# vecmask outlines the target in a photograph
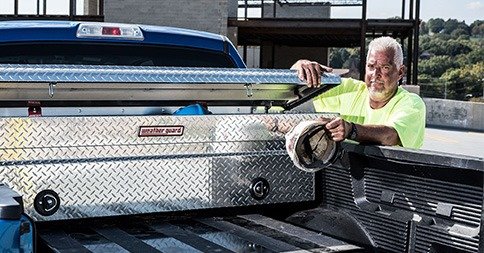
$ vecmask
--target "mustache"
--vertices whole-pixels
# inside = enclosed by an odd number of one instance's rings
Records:
[[[384,82],[380,80],[370,80],[370,84],[376,83],[383,84]]]

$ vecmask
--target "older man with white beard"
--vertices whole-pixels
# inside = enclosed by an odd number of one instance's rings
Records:
[[[403,63],[403,54],[401,46],[395,39],[388,37],[380,37],[372,41],[369,45],[366,63],[366,69],[365,82],[344,77],[340,85],[315,98],[313,102],[317,112],[337,112],[342,116],[335,119],[320,119],[326,124],[326,128],[334,141],[341,141],[345,139],[350,139],[362,143],[370,143],[382,145],[398,145],[411,148],[420,148],[423,143],[425,124],[425,105],[420,97],[401,88],[398,83],[405,73],[405,67]],[[309,87],[319,86],[322,72],[331,72],[333,69],[308,60],[300,60],[293,65],[291,69],[297,69],[299,78],[306,81]]]

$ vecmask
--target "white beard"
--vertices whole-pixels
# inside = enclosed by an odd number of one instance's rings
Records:
[[[372,100],[377,101],[382,101],[386,99],[387,98],[387,94],[383,91],[382,90],[378,90],[372,87],[370,87],[369,90],[369,95]]]
[[[383,84],[383,83],[374,84],[376,83],[375,81],[371,81],[371,85],[368,88],[370,98],[375,101],[382,101],[386,99],[387,99],[388,95],[385,91]],[[381,86],[381,88],[376,88],[375,85]]]

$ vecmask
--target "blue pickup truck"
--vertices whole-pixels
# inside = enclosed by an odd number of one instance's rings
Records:
[[[289,70],[248,70],[234,47],[224,36],[183,29],[127,24],[45,21],[0,21],[0,252],[482,252],[484,248],[484,161],[478,158],[390,147],[366,146],[345,142],[337,145],[328,164],[315,173],[303,171],[294,166],[285,149],[284,129],[289,129],[302,121],[337,115],[294,111],[297,106],[338,83],[339,77],[325,75],[322,87],[310,90]],[[274,106],[281,106],[284,112],[269,110]]]

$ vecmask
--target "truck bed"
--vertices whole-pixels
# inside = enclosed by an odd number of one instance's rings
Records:
[[[45,227],[40,224],[38,228],[39,242],[39,249],[43,252],[196,252],[365,252],[362,248],[326,235],[258,214],[243,215],[222,217],[174,217],[164,218],[158,217],[130,218],[125,222],[118,221],[111,223],[105,221],[99,222],[95,220],[85,221],[80,224],[61,225],[56,227],[51,224]]]
[[[258,113],[251,107],[279,105],[289,108],[311,96],[301,84],[269,85],[238,80],[233,84],[227,82],[208,84],[200,80],[178,86],[159,81],[124,85],[115,80],[101,83],[89,82],[85,88],[99,91],[107,84],[112,88],[102,91],[108,94],[114,89],[119,91],[118,95],[135,90],[151,92],[150,86],[162,94],[167,87],[181,93],[206,96],[208,106],[218,105],[218,97],[227,107],[238,106],[250,107],[249,113],[181,115],[132,115],[124,113],[125,104],[120,104],[120,115],[105,115],[104,110],[94,115],[56,115],[41,117],[26,117],[31,108],[24,108],[25,115],[10,114],[9,107],[0,121],[0,178],[2,183],[1,222],[12,225],[11,238],[30,234],[36,238],[36,252],[80,252],[88,250],[94,252],[149,252],[155,250],[165,252],[193,251],[214,252],[229,250],[239,252],[255,251],[298,252],[345,251],[396,252],[482,252],[484,248],[484,162],[482,157],[469,157],[392,147],[366,146],[343,142],[332,164],[316,173],[310,173],[297,169],[287,155],[282,129],[289,129],[299,122],[323,117],[336,117],[333,114],[289,113]],[[61,96],[83,91],[84,82],[69,82],[63,79],[47,80],[50,72],[31,84],[12,71],[13,75],[4,80],[4,86],[13,90],[24,89],[22,101],[28,98],[29,91],[41,90],[47,101],[59,99],[69,109],[76,109],[70,98]],[[258,100],[256,93],[277,92],[276,100]],[[158,106],[173,105],[168,92]],[[31,220],[27,227],[20,218],[22,213]],[[2,98],[14,103],[16,96]],[[189,100],[174,100],[182,106]],[[110,102],[118,101],[115,95]],[[218,96],[227,93],[232,96]]]

